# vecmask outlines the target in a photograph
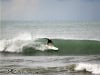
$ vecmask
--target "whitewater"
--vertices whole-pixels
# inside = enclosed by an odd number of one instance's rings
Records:
[[[47,44],[47,40],[44,38],[32,38],[32,35],[29,33],[22,33],[24,34],[20,34],[16,37],[8,40],[0,40],[0,51],[2,52],[6,51],[4,52],[18,52],[16,53],[22,52],[24,47],[30,47],[35,49],[36,50],[44,51],[49,49],[56,50],[56,46],[55,49],[53,46],[52,48],[46,45]],[[45,42],[41,41],[44,40],[45,40]]]

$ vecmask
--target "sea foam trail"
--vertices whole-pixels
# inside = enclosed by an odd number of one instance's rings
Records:
[[[32,38],[32,35],[28,33],[23,33],[25,34],[21,34],[14,38],[6,40],[0,40],[0,51],[14,52],[22,52],[24,46],[25,47],[31,47],[37,50],[39,50],[43,51],[47,49],[47,48],[43,43],[38,41],[39,42],[34,41],[38,39]]]

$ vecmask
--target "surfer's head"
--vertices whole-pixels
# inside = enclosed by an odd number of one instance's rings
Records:
[[[47,45],[53,45],[53,44],[52,40],[51,40],[47,38],[44,39],[47,39]]]

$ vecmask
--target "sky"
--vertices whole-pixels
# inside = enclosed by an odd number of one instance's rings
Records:
[[[13,21],[100,21],[100,0],[0,0],[0,20]]]

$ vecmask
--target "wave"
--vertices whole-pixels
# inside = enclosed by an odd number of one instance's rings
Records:
[[[49,49],[48,51],[48,49],[45,45],[47,41],[45,39],[41,38],[32,38],[34,37],[30,35],[32,34],[26,33],[22,34],[20,34],[20,35],[14,38],[6,40],[4,39],[5,40],[0,40],[0,51],[3,52],[1,51],[8,52],[15,52],[20,53],[20,52],[24,54],[33,55],[64,55],[73,54],[71,55],[76,54],[100,54],[100,41],[90,40],[73,40],[57,39],[52,38],[54,39],[52,39],[54,43],[55,46],[59,48],[59,50],[58,51],[54,51]]]
[[[43,51],[47,49],[46,44],[45,46],[46,42],[46,39],[44,43],[42,38],[41,40],[39,39],[33,39],[31,35],[30,34],[26,34],[26,33],[22,35],[19,35],[19,36],[12,39],[6,40],[0,40],[0,51],[11,52],[21,52],[24,50],[22,49],[31,48],[35,50],[38,50]]]
[[[100,74],[100,64],[96,64],[84,63],[78,63],[75,68],[75,71],[85,71],[95,74]]]

